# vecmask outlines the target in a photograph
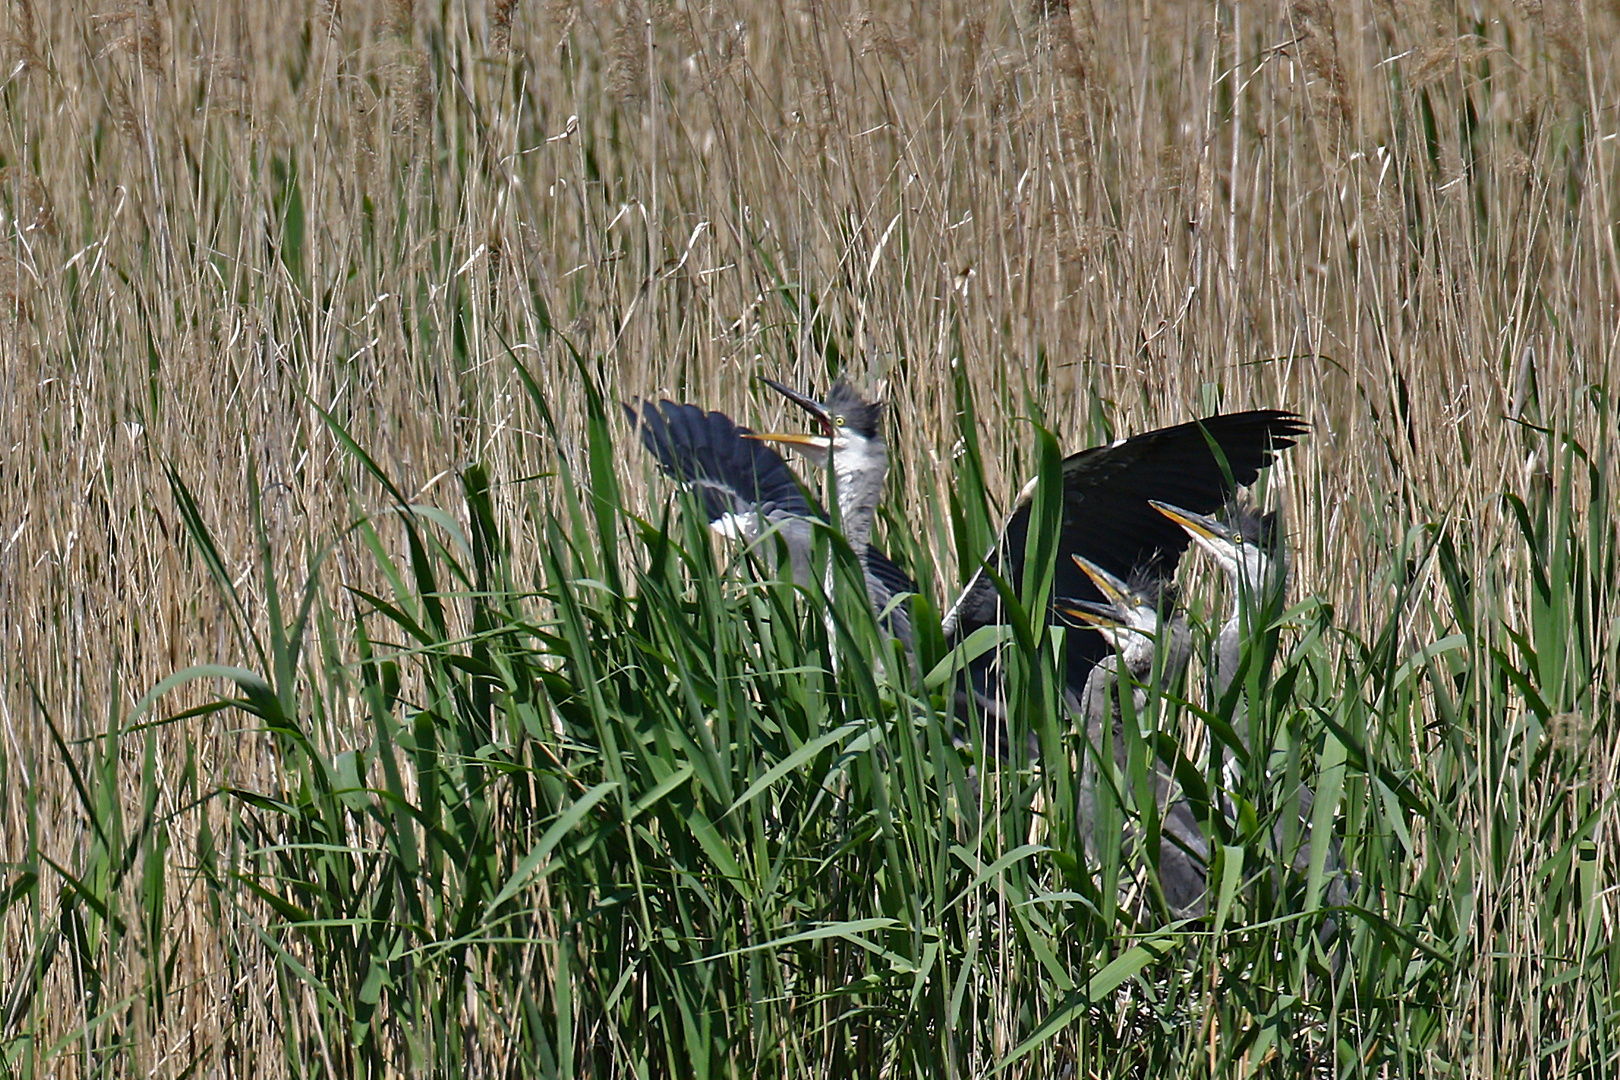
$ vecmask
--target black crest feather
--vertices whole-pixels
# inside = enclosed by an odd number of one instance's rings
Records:
[[[884,406],[881,401],[867,401],[841,376],[832,386],[825,402],[825,408],[836,424],[842,417],[842,425],[867,438],[881,438],[881,428]]]

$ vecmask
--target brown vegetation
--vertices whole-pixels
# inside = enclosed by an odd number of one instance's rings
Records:
[[[450,483],[467,462],[487,463],[525,564],[530,516],[571,445],[542,439],[512,361],[536,374],[564,431],[580,431],[583,404],[564,335],[611,394],[693,400],[758,421],[782,418],[755,375],[818,386],[845,370],[893,401],[897,518],[925,523],[952,481],[956,424],[947,375],[960,364],[977,392],[992,490],[1014,493],[1029,470],[1032,416],[1070,448],[1219,410],[1282,405],[1304,413],[1314,434],[1277,477],[1293,524],[1300,583],[1358,629],[1387,613],[1407,529],[1434,521],[1472,532],[1476,580],[1524,582],[1524,556],[1501,496],[1574,473],[1574,490],[1615,482],[1620,208],[1620,14],[1605,4],[1231,3],[821,3],[296,3],[46,5],[10,0],[1,43],[0,230],[0,889],[36,843],[45,895],[87,867],[91,838],[67,762],[167,674],[194,663],[254,663],[179,525],[167,467],[195,494],[251,619],[263,621],[250,491],[260,491],[268,547],[291,595],[316,550],[389,501],[333,440],[317,409],[330,411],[418,502],[452,504]],[[228,813],[217,787],[272,788],[278,765],[267,741],[224,711],[163,724],[149,760],[130,741],[115,767],[161,777],[162,806],[124,805],[124,816],[164,815],[171,854],[166,882],[126,881],[126,912],[162,908],[108,946],[106,1001],[136,995],[127,1074],[165,1075],[200,1044],[230,1045],[229,1061],[279,1061],[270,964],[205,916],[192,853]],[[1583,1021],[1514,994],[1543,977],[1530,941],[1546,847],[1512,851],[1478,913],[1512,972],[1478,970],[1469,1069],[1480,1075],[1579,1032]],[[85,1015],[82,976],[59,964],[40,993],[0,1000],[0,1044],[26,1029],[37,1054],[65,1045],[57,1076],[95,1071],[71,1053]],[[0,991],[13,995],[38,932],[17,905],[1,916]],[[1590,773],[1569,783],[1613,785],[1615,729],[1573,715],[1559,737],[1586,741]],[[328,563],[329,587],[375,585],[376,566],[346,537]],[[1488,823],[1493,793],[1481,787],[1454,814]],[[164,996],[150,997],[151,958],[173,950]],[[195,685],[164,700],[163,717],[208,700]],[[1594,833],[1612,869],[1613,800]],[[1585,617],[1612,626],[1614,597],[1597,595]],[[1595,454],[1590,475],[1561,448],[1568,436]],[[639,492],[646,465],[627,452],[623,472]],[[1432,564],[1418,583],[1445,604]],[[1449,852],[1461,874],[1484,853]]]

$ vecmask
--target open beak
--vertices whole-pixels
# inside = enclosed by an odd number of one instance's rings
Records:
[[[1072,621],[1071,625],[1087,627],[1098,633],[1116,649],[1124,649],[1133,638],[1140,638],[1152,641],[1156,637],[1153,632],[1131,623],[1125,617],[1122,609],[1106,604],[1089,601],[1064,599],[1057,602],[1055,610]]]
[[[1077,567],[1082,570],[1110,602],[1114,606],[1125,608],[1132,606],[1133,602],[1129,586],[1125,582],[1091,561],[1078,554],[1072,554],[1072,558]]]
[[[1091,601],[1077,600],[1064,600],[1057,603],[1056,607],[1061,614],[1091,627],[1110,629],[1125,629],[1127,624],[1119,617],[1116,609],[1109,605]]]
[[[1191,512],[1157,500],[1150,500],[1150,504],[1160,513],[1181,527],[1196,542],[1214,555],[1228,554],[1236,548],[1238,541],[1232,530],[1223,523],[1212,517]]]
[[[747,433],[743,437],[749,439],[779,443],[803,447],[824,455],[829,449],[831,440],[824,436],[818,436],[795,433]]]
[[[761,377],[760,381],[809,413],[828,441],[835,433],[832,418],[821,404],[790,387],[769,378]],[[756,436],[780,442],[794,442],[800,440],[777,434]]]

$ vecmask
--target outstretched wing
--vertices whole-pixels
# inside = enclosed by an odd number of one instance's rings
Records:
[[[642,441],[665,474],[697,491],[711,524],[729,533],[735,531],[747,536],[763,525],[793,520],[826,519],[820,507],[810,500],[781,456],[766,443],[745,437],[752,432],[719,412],[706,412],[697,406],[666,401],[644,403],[639,410],[626,404],[628,419],[639,428]],[[877,548],[868,546],[868,570],[890,595],[916,591],[917,585]],[[737,531],[728,527],[728,520],[745,522]],[[797,530],[789,530],[790,545],[799,538]]]
[[[631,422],[638,427],[643,442],[665,474],[697,491],[712,525],[754,513],[769,521],[778,515],[797,518],[819,517],[781,456],[766,443],[743,437],[752,433],[720,412],[705,412],[697,406],[666,401],[643,403],[639,412],[631,405],[624,406]]]
[[[1259,410],[1211,417],[1138,435],[1109,446],[1092,448],[1070,456],[1063,462],[1064,510],[1053,588],[1054,596],[1083,600],[1102,598],[1070,556],[1078,554],[1123,579],[1146,572],[1156,576],[1170,573],[1190,540],[1183,530],[1149,505],[1152,498],[1201,513],[1213,513],[1230,500],[1237,488],[1252,484],[1277,455],[1308,429],[1296,414],[1277,410]],[[983,568],[973,576],[946,618],[947,639],[959,640],[978,627],[1002,622],[999,596]],[[1021,580],[1031,507],[1027,495],[1015,507],[996,547],[985,562],[1015,584]],[[1088,671],[1109,650],[1099,634],[1069,633],[1069,685],[1081,686]]]

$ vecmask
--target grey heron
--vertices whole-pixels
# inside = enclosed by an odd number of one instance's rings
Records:
[[[803,584],[809,575],[815,521],[829,521],[817,502],[808,495],[780,455],[764,443],[774,441],[791,445],[819,467],[833,466],[838,493],[839,523],[863,570],[868,594],[889,632],[909,646],[911,639],[909,615],[893,598],[916,591],[916,584],[869,540],[887,469],[887,453],[881,430],[882,404],[863,401],[842,382],[836,383],[824,405],[767,378],[765,383],[810,411],[821,434],[775,433],[759,435],[721,413],[669,401],[644,403],[640,410],[626,404],[627,414],[662,471],[696,492],[715,532],[755,545],[777,534],[787,550],[792,577]]]
[[[1182,528],[1194,544],[1212,555],[1227,579],[1232,611],[1217,636],[1214,669],[1217,692],[1224,697],[1239,669],[1243,644],[1265,621],[1280,615],[1289,582],[1290,568],[1277,511],[1263,513],[1248,504],[1233,503],[1219,517],[1194,512],[1161,500],[1151,502],[1155,509]]]
[[[837,525],[860,563],[867,594],[877,613],[884,616],[887,629],[909,649],[912,639],[909,612],[892,601],[902,593],[915,591],[916,586],[876,552],[870,541],[888,470],[887,446],[881,430],[883,407],[879,402],[867,401],[841,380],[834,383],[825,402],[818,402],[775,380],[760,380],[806,411],[819,429],[819,434],[781,432],[746,435],[749,439],[775,442],[790,446],[831,475],[836,494]]]
[[[1116,650],[1093,666],[1080,696],[1079,715],[1085,722],[1086,742],[1079,769],[1076,822],[1088,860],[1101,861],[1096,834],[1103,781],[1102,762],[1113,761],[1106,785],[1118,794],[1128,786],[1129,748],[1125,725],[1149,719],[1151,692],[1171,688],[1181,679],[1190,657],[1191,641],[1184,618],[1176,614],[1174,589],[1168,579],[1138,571],[1128,583],[1078,555],[1072,560],[1105,597],[1105,601],[1059,601],[1059,611],[1094,628]],[[1210,844],[1189,802],[1181,797],[1171,771],[1155,755],[1150,764],[1150,787],[1160,825],[1157,864],[1160,887],[1172,918],[1200,917],[1205,911]],[[1128,824],[1120,838],[1133,845],[1141,830]]]
[[[840,527],[862,564],[869,598],[876,610],[902,614],[892,600],[916,586],[870,542],[871,528],[886,480],[888,461],[882,428],[883,404],[864,397],[840,379],[822,402],[769,379],[762,381],[809,413],[817,433],[753,433],[722,414],[668,401],[624,407],[663,472],[697,490],[714,527],[751,539],[775,529],[786,542],[796,575],[809,565],[811,517],[827,520],[798,484],[780,456],[760,443],[773,440],[796,448],[833,474]],[[1208,417],[1074,453],[1063,461],[1063,512],[1051,595],[1097,601],[1103,595],[1070,558],[1078,554],[1115,576],[1140,570],[1166,577],[1190,542],[1186,532],[1151,507],[1154,499],[1202,512],[1218,509],[1307,430],[1296,414],[1279,410],[1259,410]],[[1033,484],[1016,501],[997,542],[949,608],[943,622],[944,640],[954,646],[978,628],[1006,621],[995,577],[1021,583]],[[1067,634],[1065,679],[1072,695],[1080,693],[1093,666],[1112,649],[1099,633],[1077,631]],[[890,632],[909,641],[909,622],[891,616]],[[976,685],[974,697],[987,706],[993,697]],[[1052,608],[1048,621],[1061,618]]]
[[[1195,512],[1163,501],[1154,501],[1153,508],[1182,528],[1193,542],[1212,556],[1226,576],[1231,612],[1216,636],[1212,664],[1217,706],[1224,701],[1242,666],[1244,646],[1284,612],[1291,571],[1279,513],[1235,502],[1224,508],[1219,517]],[[1302,784],[1295,795],[1298,846],[1290,861],[1293,871],[1303,873],[1308,869],[1314,792]],[[1339,906],[1348,899],[1348,886],[1336,837],[1329,850],[1327,868],[1334,876],[1328,888],[1328,902]],[[1247,759],[1252,751],[1247,711],[1243,702],[1235,702],[1231,726]],[[1236,789],[1242,779],[1238,756],[1232,747],[1223,747],[1223,781],[1229,792]],[[1272,829],[1272,844],[1280,850],[1288,843],[1289,830],[1281,820]],[[1269,762],[1258,762],[1256,766],[1270,772]]]

